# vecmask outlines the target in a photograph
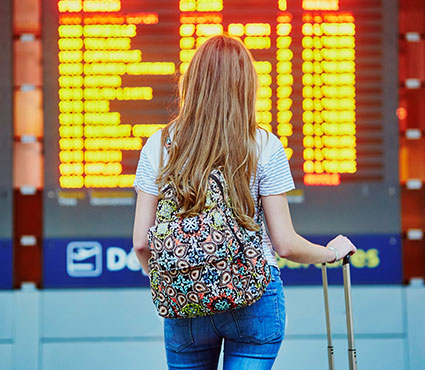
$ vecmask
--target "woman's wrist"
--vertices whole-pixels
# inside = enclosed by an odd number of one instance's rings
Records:
[[[330,262],[329,260],[328,263],[333,263],[339,260],[339,256],[340,257],[338,252],[335,248],[328,246],[327,249],[333,253],[333,258]]]

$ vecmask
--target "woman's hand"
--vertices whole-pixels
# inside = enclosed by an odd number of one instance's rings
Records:
[[[357,249],[348,238],[342,235],[338,235],[337,237],[333,239],[328,243],[326,247],[330,249],[332,248],[337,251],[338,257],[335,261],[331,262],[335,262],[342,259],[349,254],[351,255],[355,253]]]

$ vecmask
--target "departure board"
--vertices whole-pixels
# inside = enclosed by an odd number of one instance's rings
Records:
[[[12,221],[12,132],[12,80],[11,73],[12,69],[10,56],[12,49],[11,38],[12,40],[11,27],[11,3],[7,1],[0,3],[0,46],[4,52],[0,56],[0,267],[0,289],[12,289],[13,280]]]
[[[60,254],[73,242],[125,243],[126,260],[134,261],[130,244],[135,198],[132,186],[140,150],[149,136],[166,124],[177,109],[177,83],[199,45],[212,36],[225,33],[240,38],[253,55],[260,84],[256,103],[257,119],[260,126],[278,136],[287,153],[297,189],[288,195],[295,226],[301,234],[322,239],[340,233],[361,237],[363,244],[374,245],[373,237],[383,238],[376,253],[369,254],[369,246],[359,264],[368,269],[371,260],[400,257],[400,221],[398,180],[397,81],[397,1],[365,0],[246,0],[145,0],[44,0],[44,24],[43,31],[45,118],[45,244],[46,262],[54,263],[56,252]],[[394,274],[387,281],[402,279]],[[81,247],[83,257],[90,248]],[[118,261],[120,257],[114,255],[108,261]]]

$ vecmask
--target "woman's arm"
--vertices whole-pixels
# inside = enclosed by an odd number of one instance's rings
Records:
[[[155,219],[155,214],[158,200],[157,196],[146,193],[142,191],[138,191],[134,224],[133,233],[133,247],[137,257],[145,273],[148,274],[148,261],[150,257],[150,251],[149,251],[147,234],[150,227],[154,225]]]
[[[310,242],[296,233],[293,226],[288,204],[287,199],[285,194],[262,196],[262,204],[264,211],[268,229],[272,244],[279,256],[295,262],[309,264],[334,262],[335,258],[335,253],[331,250],[319,245]],[[337,251],[340,259],[350,253],[354,253],[356,248],[349,239],[340,235],[329,242],[327,246],[335,248]]]

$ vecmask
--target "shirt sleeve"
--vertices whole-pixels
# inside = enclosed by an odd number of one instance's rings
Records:
[[[133,185],[136,191],[142,191],[149,194],[154,195],[158,195],[158,187],[155,182],[157,175],[150,162],[145,150],[146,146],[144,146],[141,151],[139,160],[136,172],[136,176]]]
[[[259,194],[262,196],[273,195],[285,193],[295,188],[295,187],[288,160],[284,149],[279,140],[279,145],[274,145],[273,153],[267,163],[262,167],[259,182]]]

